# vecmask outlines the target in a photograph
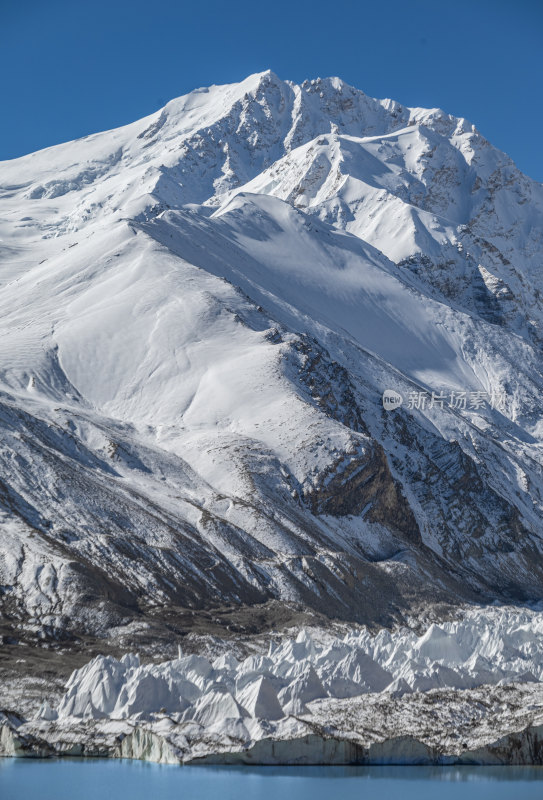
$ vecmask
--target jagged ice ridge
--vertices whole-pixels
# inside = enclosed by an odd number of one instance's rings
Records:
[[[177,659],[157,664],[141,664],[138,656],[128,654],[119,659],[99,656],[70,676],[63,698],[56,710],[45,703],[37,714],[37,719],[150,719],[162,712],[178,723],[197,723],[206,729],[249,718],[276,720],[289,716],[311,715],[310,702],[328,697],[342,699],[373,692],[385,692],[397,695],[435,689],[470,689],[487,684],[528,683],[541,681],[543,674],[543,617],[541,612],[491,609],[469,612],[463,619],[430,626],[420,637],[410,630],[370,632],[365,629],[348,633],[342,638],[321,642],[303,628],[295,639],[271,640],[267,654],[251,655],[240,662],[231,654],[223,654],[212,662],[200,655],[183,655],[181,649]]]

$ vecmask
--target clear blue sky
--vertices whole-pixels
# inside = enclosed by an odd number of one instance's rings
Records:
[[[543,130],[543,0],[381,0],[349,2],[345,0],[262,0],[203,1],[141,0],[0,0],[0,159],[11,158],[56,143],[130,122],[154,111],[170,99],[201,85],[237,81],[253,72],[271,68],[282,78],[301,81],[307,77],[337,75],[373,96],[394,98],[406,105],[439,106],[456,115],[468,117],[497,146],[509,153],[526,173],[543,182],[542,138]]]

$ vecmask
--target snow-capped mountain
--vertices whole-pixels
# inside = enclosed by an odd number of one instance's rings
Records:
[[[284,607],[307,609],[344,620],[385,624],[444,604],[539,599],[543,589],[543,426],[541,422],[543,303],[541,270],[543,187],[525,176],[466,120],[368,97],[336,78],[291,84],[266,71],[237,84],[196,90],[137,123],[0,164],[0,425],[0,582],[4,635],[17,638],[58,638],[133,630],[135,639],[208,617],[235,626],[238,610],[259,604],[257,627],[278,619]],[[389,412],[380,399],[387,388],[403,397],[402,406]]]

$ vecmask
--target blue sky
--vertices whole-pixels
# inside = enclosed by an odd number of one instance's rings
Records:
[[[350,2],[343,0],[305,0],[176,2],[163,0],[0,0],[0,86],[1,92],[0,159],[11,158],[56,143],[131,122],[159,108],[170,99],[205,84],[237,81],[253,72],[271,68],[282,78],[296,80],[337,75],[373,96],[394,98],[406,105],[439,106],[456,115],[468,117],[497,146],[509,153],[526,173],[543,182],[541,147],[543,124],[543,0],[458,0],[451,2],[420,0],[381,0]]]

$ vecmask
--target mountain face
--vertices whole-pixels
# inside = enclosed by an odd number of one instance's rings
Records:
[[[264,627],[267,609],[300,608],[340,620],[384,624],[454,604],[538,600],[543,592],[543,426],[541,422],[543,315],[542,273],[543,187],[525,176],[465,119],[370,98],[336,78],[293,85],[266,71],[237,84],[196,90],[134,124],[0,164],[0,597],[4,637],[49,640],[165,630],[205,613],[232,620],[237,611],[256,606]],[[404,403],[390,411],[382,403],[385,389],[400,395]]]

